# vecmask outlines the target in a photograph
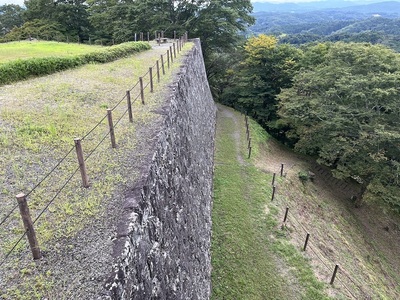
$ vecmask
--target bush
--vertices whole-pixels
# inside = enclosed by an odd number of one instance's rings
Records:
[[[0,64],[0,85],[8,84],[14,82],[27,79],[31,77],[46,75],[72,68],[89,63],[103,63],[110,62],[137,52],[140,52],[151,48],[149,44],[144,42],[129,42],[103,49],[99,51],[77,56],[69,57],[51,57],[43,58],[21,59],[10,62],[4,64]]]
[[[300,171],[298,174],[298,176],[301,182],[302,181],[304,183],[310,180],[310,177],[308,172],[304,171]]]

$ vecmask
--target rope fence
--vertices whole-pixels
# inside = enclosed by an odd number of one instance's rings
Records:
[[[301,245],[301,250],[306,253],[308,249],[313,253],[315,258],[319,261],[324,269],[326,274],[330,279],[328,284],[333,285],[336,281],[343,287],[346,292],[348,297],[352,299],[360,299],[355,294],[348,286],[349,282],[356,287],[365,299],[369,299],[370,297],[362,288],[362,284],[355,279],[351,277],[344,267],[341,265],[330,262],[328,258],[324,257],[319,248],[315,246],[313,241],[318,242],[317,236],[308,230],[304,224],[302,224],[290,210],[290,207],[286,206],[281,228],[285,229],[289,223],[295,225],[294,228],[298,228],[301,232],[297,232],[297,236],[304,236],[304,244]],[[276,178],[278,174],[281,177],[285,177],[285,163],[281,163],[279,171],[273,174],[271,183],[272,187],[271,201],[274,201],[278,192],[278,188],[276,184]],[[246,158],[250,159],[252,149],[249,122],[248,117],[246,114],[244,118],[245,122],[246,137],[248,154]],[[346,284],[345,280],[348,281]]]
[[[0,220],[0,229],[15,215],[18,207],[20,208],[20,213],[24,226],[24,232],[15,242],[10,244],[10,250],[8,250],[0,261],[0,267],[4,264],[22,241],[27,236],[34,260],[41,258],[41,254],[35,231],[34,226],[43,215],[55,201],[60,194],[72,180],[79,170],[82,178],[82,184],[84,188],[90,187],[89,178],[86,169],[85,164],[93,155],[104,141],[110,136],[112,148],[116,148],[114,128],[129,114],[129,123],[133,122],[132,106],[140,97],[142,105],[145,105],[145,95],[144,91],[150,87],[150,93],[154,92],[154,79],[157,78],[157,82],[160,82],[160,74],[165,75],[165,64],[169,70],[173,61],[172,54],[172,49],[174,49],[174,56],[176,59],[176,52],[181,52],[183,45],[188,41],[186,32],[180,39],[174,39],[173,44],[148,70],[130,89],[126,90],[125,94],[111,109],[107,109],[107,113],[81,138],[74,139],[75,146],[71,147],[67,152],[26,194],[22,193],[17,195],[18,204],[12,207]],[[58,182],[62,182],[61,187],[55,190],[55,194],[45,206],[37,214],[36,218],[32,221],[28,203],[28,197],[35,191],[48,179],[55,175],[55,171],[60,171],[61,167],[74,150],[76,150],[77,158],[79,166],[67,176],[64,181],[58,180]],[[94,131],[98,129],[104,124],[106,119],[108,120],[108,127],[107,131],[93,148],[89,150],[85,157],[83,152],[81,143],[93,135]],[[121,115],[113,123],[112,114],[116,109],[122,107]],[[162,31],[158,35],[156,31],[156,37],[158,36],[158,43],[167,42]],[[124,109],[121,105],[125,101],[126,105]],[[135,89],[136,95],[132,96],[131,94]],[[167,56],[167,62],[163,59]],[[142,33],[140,38],[143,39]],[[4,231],[8,232],[9,228]],[[176,36],[174,31],[174,38]]]

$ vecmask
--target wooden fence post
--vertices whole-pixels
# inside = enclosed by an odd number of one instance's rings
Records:
[[[109,126],[109,130],[110,134],[112,148],[116,148],[116,143],[115,138],[114,127],[112,117],[112,109],[107,109],[107,117]]]
[[[303,251],[307,251],[306,250],[308,243],[310,235],[311,234],[307,233],[305,243],[303,249]]]
[[[152,70],[153,70],[151,66],[149,69],[150,85],[150,91],[152,94],[154,90],[153,79],[153,74]]]
[[[143,82],[143,78],[141,77],[139,77],[140,88],[140,92],[142,104],[145,104],[144,91]]]
[[[275,184],[273,187],[271,201],[273,201],[275,196],[276,188]]]
[[[273,173],[272,186],[276,185],[275,184],[275,181],[276,173]]]
[[[339,270],[339,265],[335,265],[334,273],[333,274],[330,282],[331,286],[333,284],[337,274],[338,268]]]
[[[170,67],[170,59],[169,50],[167,50],[167,62],[168,70]]]
[[[161,62],[162,72],[164,76],[165,74],[165,69],[163,55],[161,55]]]
[[[133,122],[133,116],[132,109],[131,98],[130,91],[128,90],[126,91],[127,101],[128,110],[129,120],[132,124]]]
[[[285,215],[284,218],[283,222],[285,223],[287,219],[289,210],[289,207],[286,207]]]
[[[156,65],[157,79],[158,84],[160,81],[160,71],[159,64],[159,60],[156,61]]]
[[[169,47],[170,51],[171,63],[173,63],[173,53],[172,46]]]
[[[86,170],[85,162],[84,160],[82,148],[81,143],[81,139],[77,138],[75,139],[74,139],[77,156],[81,174],[83,187],[87,188],[88,186],[89,188],[89,182]]]
[[[150,42],[150,34],[151,33],[147,32],[147,41]]]
[[[28,239],[31,251],[34,259],[40,259],[42,256],[36,236],[34,228],[26,198],[26,194],[21,193],[17,195],[16,196],[20,212]]]
[[[174,57],[176,60],[176,47],[174,42],[173,44],[173,49]]]
[[[284,167],[284,163],[281,163],[280,177],[284,176],[283,175]]]

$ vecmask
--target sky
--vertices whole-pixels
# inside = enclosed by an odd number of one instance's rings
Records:
[[[280,3],[293,3],[306,2],[319,1],[317,0],[251,0],[251,2],[261,2]],[[17,4],[21,6],[23,6],[24,2],[24,0],[0,0],[0,6],[6,4]],[[378,2],[382,2],[385,0],[380,1],[378,0],[375,1]],[[350,1],[358,1],[356,0],[347,0]],[[370,1],[364,1],[367,2],[372,2]],[[322,1],[324,0],[319,0]]]

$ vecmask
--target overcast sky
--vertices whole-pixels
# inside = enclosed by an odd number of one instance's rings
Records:
[[[251,2],[262,2],[281,3],[291,3],[306,2],[319,1],[317,0],[251,0]],[[17,4],[21,6],[23,6],[24,2],[24,0],[0,0],[0,5],[9,4]],[[375,1],[378,2],[383,2],[384,0],[381,1],[377,0]],[[357,1],[355,0],[347,0],[350,1]],[[364,1],[367,2],[372,2],[370,1]],[[324,0],[319,0],[322,1]]]

